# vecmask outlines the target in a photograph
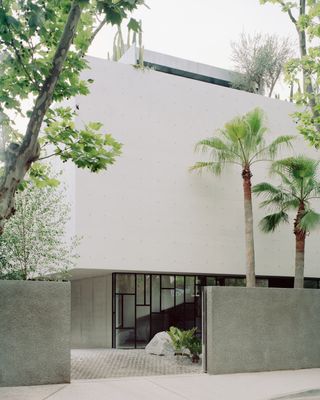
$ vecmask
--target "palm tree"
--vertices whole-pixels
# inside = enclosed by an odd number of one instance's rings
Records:
[[[262,207],[272,207],[275,212],[266,216],[261,220],[260,225],[263,232],[272,232],[283,222],[288,222],[289,218],[288,211],[292,210],[296,213],[293,226],[293,232],[295,236],[296,251],[295,256],[295,271],[294,288],[304,288],[304,266],[305,242],[308,232],[315,228],[320,222],[320,214],[316,212],[312,209],[310,201],[313,199],[320,198],[320,182],[318,179],[318,172],[319,162],[303,156],[297,156],[274,162],[270,171],[281,179],[281,184],[278,186],[274,186],[268,183],[261,183],[253,187],[253,192],[264,197],[264,201],[261,204]]]
[[[291,141],[294,136],[281,136],[276,139],[269,145],[265,144],[264,136],[267,130],[264,124],[264,114],[261,109],[257,108],[242,116],[237,117],[225,124],[224,128],[218,131],[218,136],[202,140],[197,144],[196,149],[204,151],[211,150],[211,159],[208,161],[197,162],[191,169],[200,171],[207,170],[216,175],[220,175],[224,167],[229,164],[233,164],[241,167],[241,174],[243,182],[245,225],[246,261],[246,279],[247,287],[255,287],[255,265],[254,246],[253,223],[252,200],[251,189],[252,167],[256,162],[263,161],[271,161],[274,159],[282,145],[291,146]]]

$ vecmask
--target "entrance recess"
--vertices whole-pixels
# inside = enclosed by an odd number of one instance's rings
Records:
[[[190,329],[196,327],[199,334],[201,333],[201,316],[200,293],[201,279],[194,275],[139,274],[115,273],[113,276],[113,347],[120,348],[143,348],[157,332],[167,330],[170,326],[174,326],[184,329]]]
[[[112,325],[112,342],[113,348],[144,348],[154,335],[158,332],[168,330],[172,325],[182,329],[197,328],[197,334],[201,336],[202,325],[201,316],[202,312],[201,301],[201,291],[203,286],[245,286],[245,278],[240,276],[217,276],[137,273],[113,273],[112,280],[112,296],[113,302]],[[283,287],[293,286],[293,277],[265,277],[259,276],[256,280],[257,286],[264,287],[275,287],[279,285]],[[305,279],[305,286],[318,288],[320,284],[320,279]]]

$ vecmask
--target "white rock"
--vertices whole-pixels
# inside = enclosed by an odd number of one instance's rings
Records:
[[[164,331],[156,334],[151,340],[145,348],[145,350],[148,354],[163,355],[174,355],[174,350],[171,339],[168,333]]]

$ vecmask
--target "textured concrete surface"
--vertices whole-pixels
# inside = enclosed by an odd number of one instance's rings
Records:
[[[62,282],[4,281],[0,281],[0,386],[34,385],[69,382],[70,378],[70,284]]]
[[[109,275],[92,278],[77,280],[71,282],[71,348],[112,348],[112,274]]]
[[[297,394],[305,391],[307,392],[315,388],[319,388],[320,376],[320,368],[311,370],[285,371],[224,375],[212,375],[204,374],[161,376],[130,378],[118,378],[80,381],[74,381],[69,385],[60,385],[39,387],[10,388],[0,388],[0,400],[86,400],[90,399],[99,400],[202,400],[270,400],[280,396]],[[312,400],[308,397],[303,400]]]
[[[207,296],[207,372],[214,374],[240,372],[282,370],[308,368],[320,368],[320,342],[319,338],[320,324],[320,290],[261,288],[216,287],[206,288]]]
[[[174,357],[157,356],[148,354],[143,350],[98,349],[81,350],[71,350],[72,370],[71,379],[93,379],[117,377],[149,376],[154,375],[169,375],[176,374],[201,373],[201,364],[193,364],[189,358],[184,358],[179,364]]]
[[[265,138],[268,143],[280,135],[297,135],[294,145],[296,151],[318,159],[318,152],[307,144],[302,136],[297,134],[296,125],[291,116],[295,111],[295,104],[154,71],[142,73],[131,66],[90,57],[90,69],[83,72],[83,79],[94,78],[89,96],[80,96],[73,100],[80,108],[80,113],[76,121],[77,126],[82,126],[83,121],[101,121],[123,145],[123,154],[110,170],[96,174],[70,166],[68,184],[74,217],[72,235],[77,234],[82,238],[78,251],[80,256],[77,263],[77,268],[107,269],[117,271],[151,271],[155,272],[243,274],[245,270],[245,247],[242,239],[244,230],[242,181],[237,167],[225,168],[223,179],[214,177],[209,173],[203,173],[201,177],[188,172],[188,168],[197,161],[206,159],[208,155],[194,153],[195,142],[208,137],[237,115],[241,115],[256,107],[261,107],[266,113],[267,124],[270,129]],[[266,213],[254,201],[256,257],[260,275],[292,275],[294,262],[294,241],[290,225],[284,225],[272,235],[266,235],[259,230],[258,222]],[[320,248],[318,234],[308,236],[308,249],[306,253],[306,276],[319,277]],[[254,184],[267,179],[269,167],[268,163],[256,163],[254,170]],[[281,157],[291,155],[288,149],[283,149]],[[65,170],[67,163],[61,164],[60,169]]]

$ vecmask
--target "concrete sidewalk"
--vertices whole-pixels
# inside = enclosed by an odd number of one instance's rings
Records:
[[[310,369],[308,370],[285,371],[224,375],[210,375],[204,374],[126,378],[74,381],[68,385],[56,385],[10,388],[0,388],[0,400],[90,400],[182,400],[267,400],[282,397],[311,400],[320,399],[320,369]],[[300,392],[307,392],[303,396]]]

